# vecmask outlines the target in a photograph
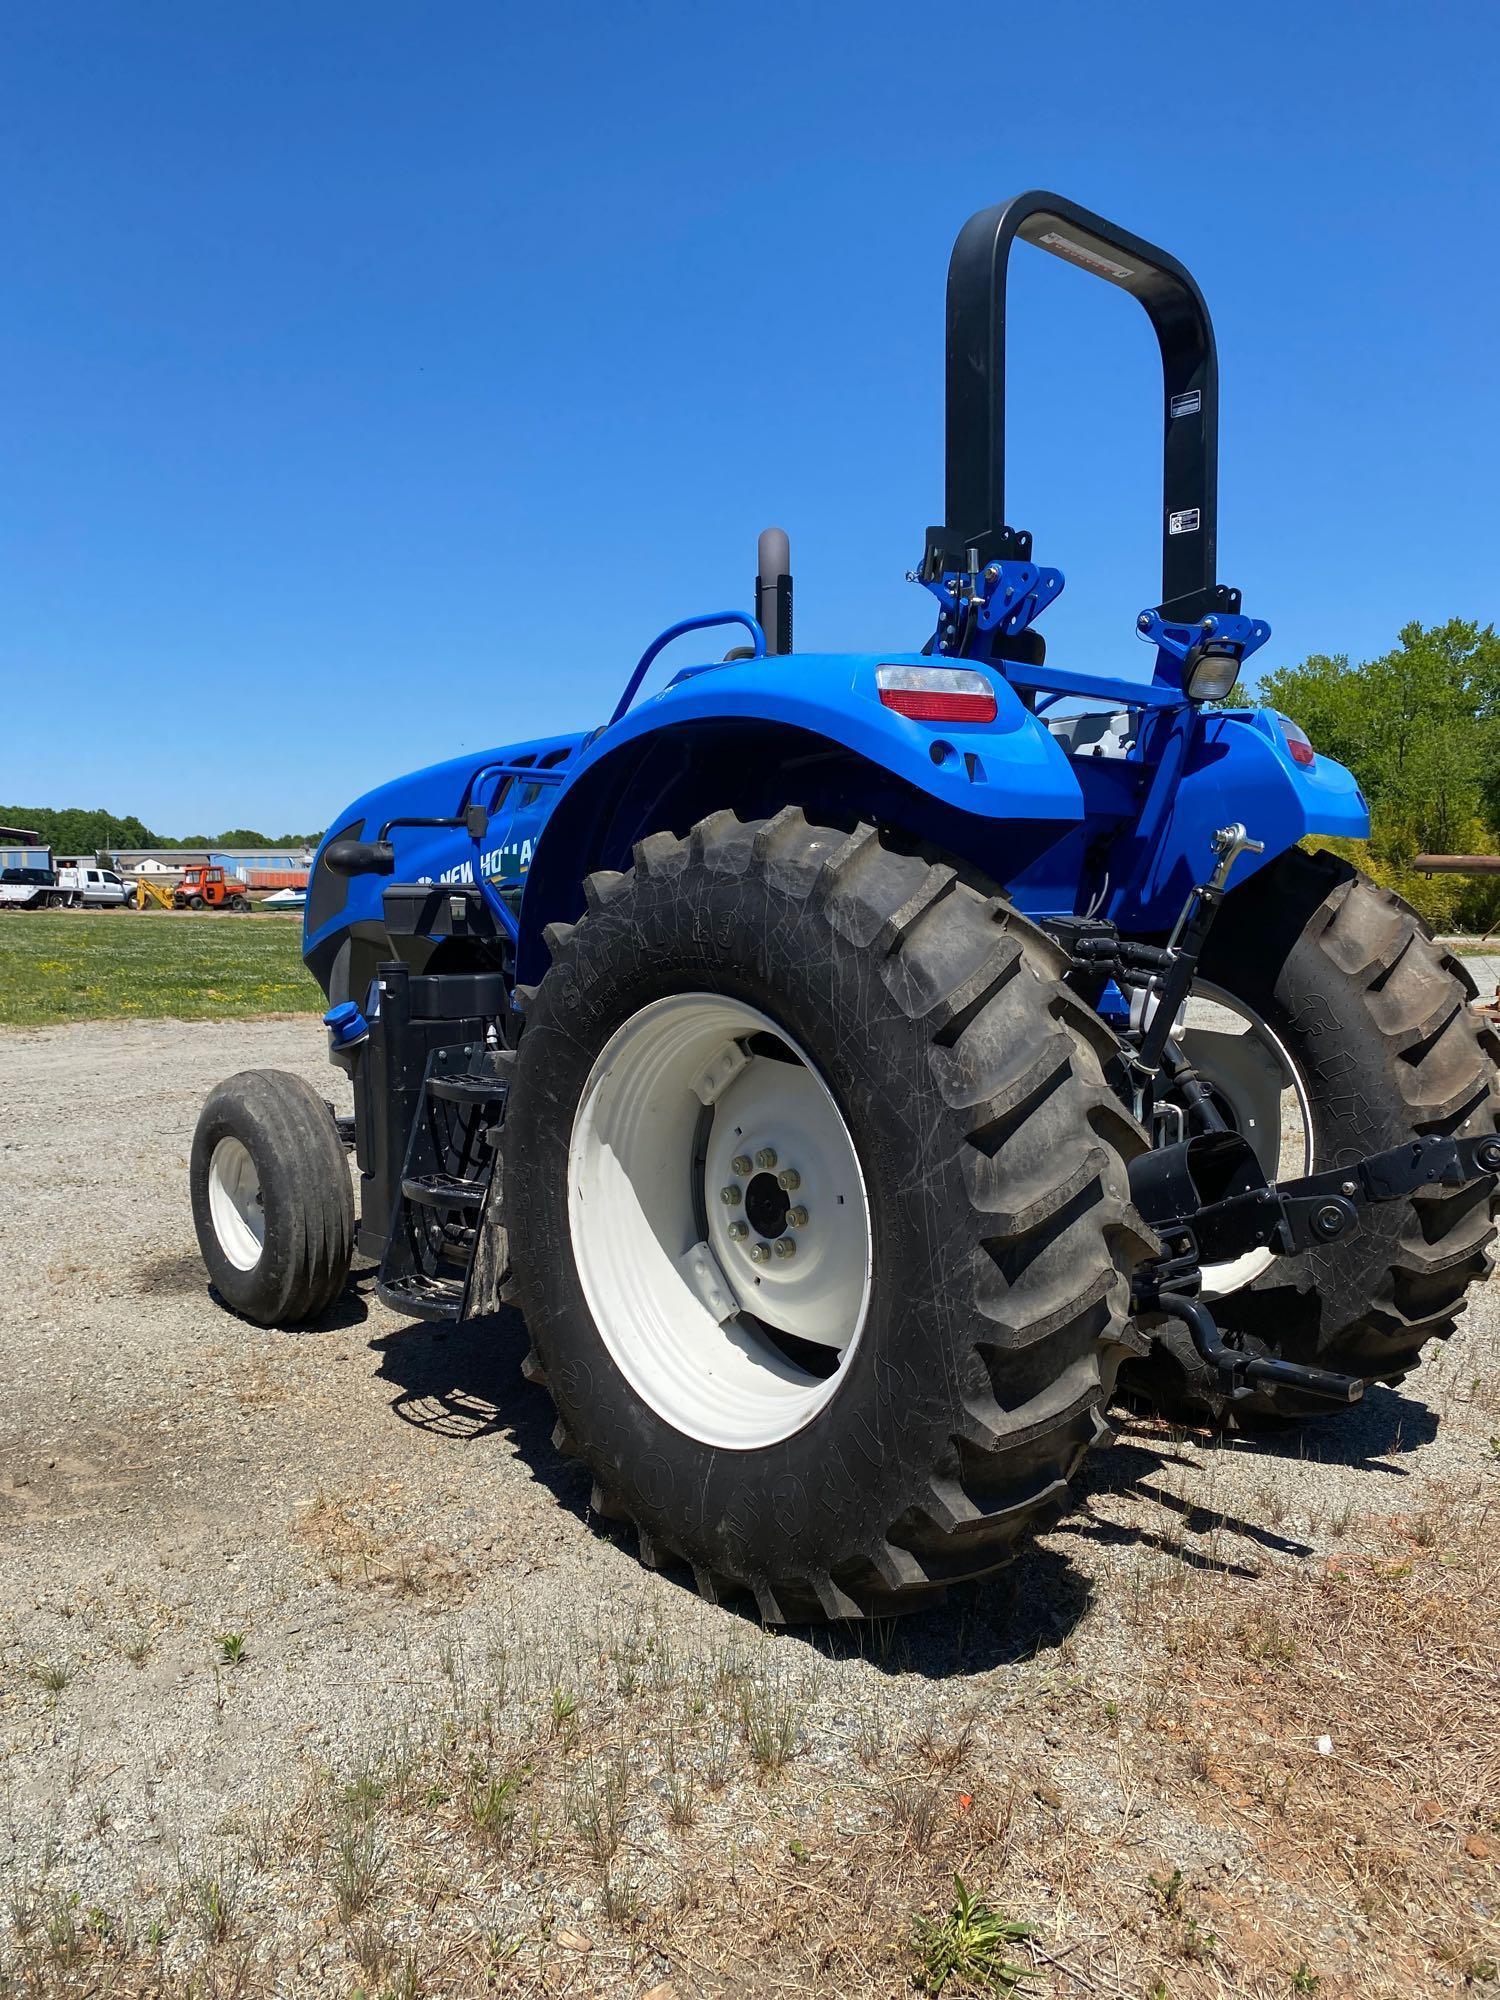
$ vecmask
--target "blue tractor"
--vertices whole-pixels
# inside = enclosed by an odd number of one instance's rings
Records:
[[[266,1325],[315,1317],[345,1284],[354,1246],[379,1265],[380,1297],[407,1317],[446,1321],[518,1306],[531,1339],[525,1370],[556,1402],[556,1444],[588,1462],[597,1510],[633,1521],[646,1562],[685,1564],[707,1594],[750,1593],[769,1621],[903,1611],[997,1566],[1058,1510],[1121,1382],[1213,1415],[1316,1413],[1404,1375],[1487,1270],[1500,1162],[1493,1055],[1468,1005],[1473,989],[1407,905],[1304,838],[1368,832],[1359,785],[1283,715],[1227,702],[1268,629],[1216,575],[1217,364],[1210,318],[1196,283],[1176,259],[1063,198],[1035,192],[973,216],[955,243],[947,292],[946,508],[915,573],[937,614],[925,643],[860,656],[796,653],[786,536],[762,535],[754,609],[683,618],[649,646],[604,726],[448,762],[381,785],[342,812],[316,855],[305,911],[305,958],[327,994],[332,1058],[353,1076],[352,1130],[295,1077],[248,1071],[210,1095],[192,1150],[192,1197],[202,1252],[224,1303]],[[1017,238],[1133,294],[1155,328],[1163,369],[1162,587],[1134,631],[1153,651],[1149,680],[1048,663],[1038,621],[1064,584],[1009,519],[1004,489],[1006,276]],[[727,626],[747,641],[643,694],[651,664],[671,640]]]

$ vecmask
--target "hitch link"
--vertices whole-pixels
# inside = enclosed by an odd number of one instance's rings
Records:
[[[1197,1352],[1222,1378],[1231,1396],[1244,1396],[1256,1383],[1340,1402],[1355,1402],[1364,1390],[1360,1379],[1250,1354],[1227,1343],[1199,1294],[1202,1260],[1226,1261],[1258,1247],[1288,1256],[1334,1241],[1358,1226],[1360,1208],[1407,1198],[1428,1185],[1455,1187],[1500,1177],[1500,1134],[1483,1134],[1454,1138],[1429,1133],[1354,1163],[1280,1184],[1268,1182],[1248,1142],[1233,1132],[1203,1133],[1140,1156],[1130,1168],[1131,1195],[1145,1220],[1163,1236],[1168,1252],[1137,1272],[1132,1309],[1175,1318],[1187,1326]]]
[[[1235,861],[1244,853],[1263,853],[1264,844],[1250,838],[1243,823],[1235,822],[1215,832],[1210,843],[1219,860],[1209,881],[1190,890],[1166,948],[1167,968],[1149,981],[1158,1004],[1143,1017],[1142,1030],[1132,1063],[1143,1090],[1151,1085],[1166,1056],[1177,1017],[1190,996],[1198,964]],[[1171,1061],[1180,1066],[1184,1060],[1174,1046]]]

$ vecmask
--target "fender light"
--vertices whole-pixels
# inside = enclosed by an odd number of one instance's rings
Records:
[[[876,668],[876,683],[882,705],[912,720],[949,723],[994,721],[998,712],[994,687],[983,674],[967,669],[886,664]]]
[[[1314,748],[1304,731],[1287,717],[1278,715],[1278,721],[1290,756],[1294,763],[1304,768],[1312,768],[1316,761]]]

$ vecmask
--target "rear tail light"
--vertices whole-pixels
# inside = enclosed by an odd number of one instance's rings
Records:
[[[1277,717],[1290,756],[1295,763],[1305,768],[1311,768],[1315,763],[1315,751],[1308,737],[1299,726],[1284,716]]]
[[[998,712],[994,686],[981,672],[951,667],[919,667],[890,664],[877,667],[876,683],[882,705],[912,720],[949,723],[994,721]]]

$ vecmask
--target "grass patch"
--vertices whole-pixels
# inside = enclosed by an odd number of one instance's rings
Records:
[[[131,1018],[223,1019],[262,1014],[317,1012],[325,1005],[322,994],[301,962],[301,925],[285,917],[114,912],[13,913],[0,919],[0,1025],[31,1027],[71,1021]]]
[[[968,1992],[978,1990],[1013,1994],[1033,1990],[1027,1982],[1027,1969],[1009,1958],[1008,1947],[1033,1935],[1030,1926],[1003,1917],[968,1889],[961,1877],[955,1876],[956,1901],[944,1919],[919,1923],[913,1941],[918,1964],[916,1983],[922,1992],[936,1995],[955,1988]]]

